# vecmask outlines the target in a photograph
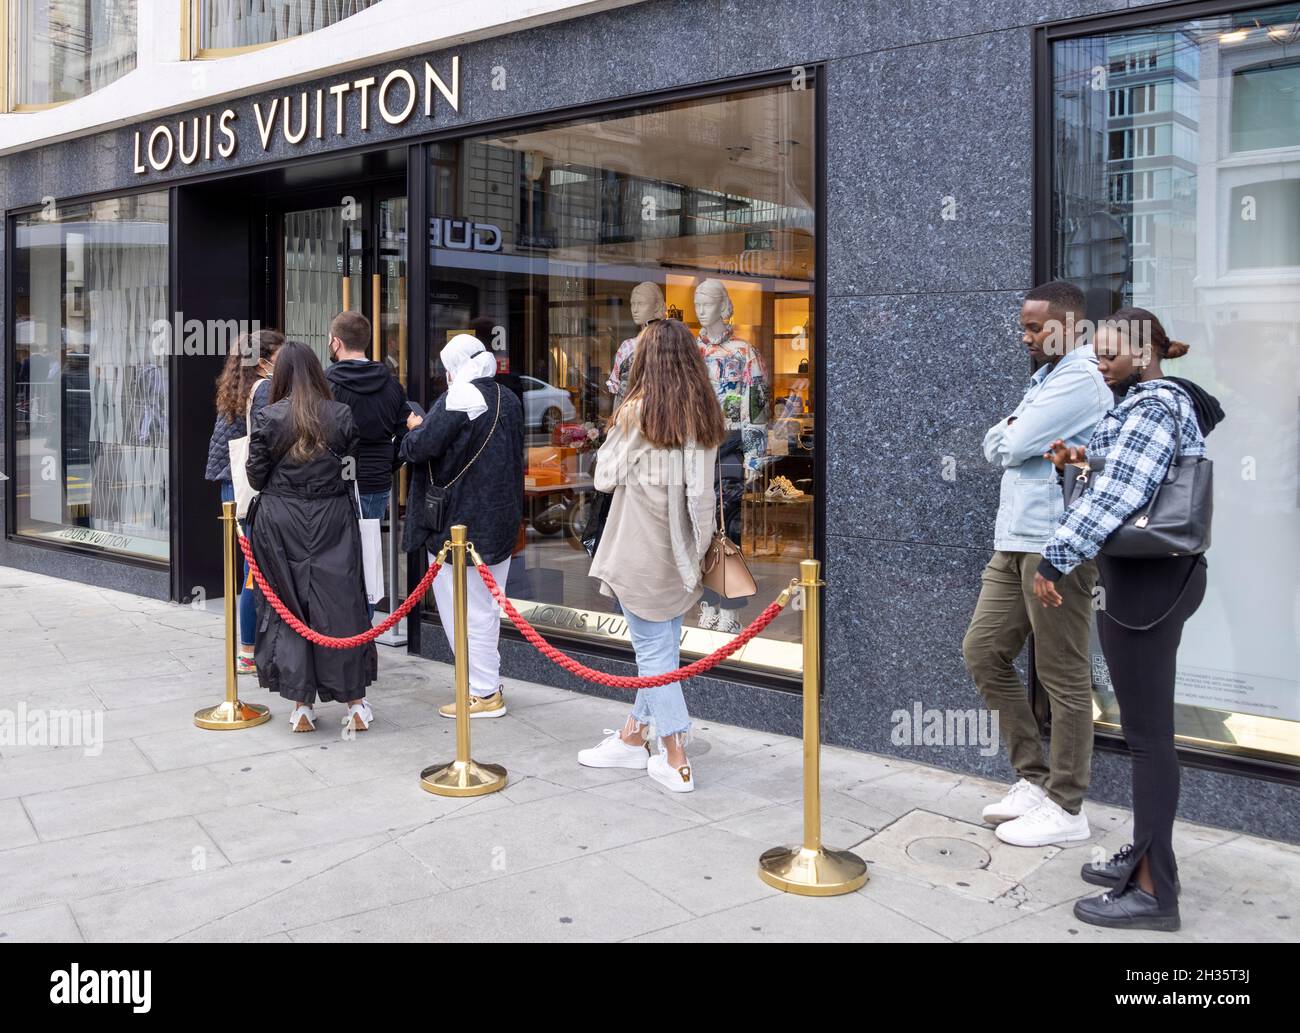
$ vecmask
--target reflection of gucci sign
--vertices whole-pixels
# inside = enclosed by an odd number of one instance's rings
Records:
[[[502,245],[502,235],[500,229],[495,225],[483,223],[476,223],[466,220],[435,217],[430,220],[430,243],[433,248],[485,252],[495,252],[500,250]]]
[[[718,266],[719,271],[725,273],[756,275],[762,275],[762,256],[764,252],[760,250],[750,249],[741,252],[735,261],[728,260],[720,262]]]

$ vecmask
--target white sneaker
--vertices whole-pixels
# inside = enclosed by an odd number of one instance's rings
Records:
[[[1040,787],[1024,779],[1019,779],[1002,799],[985,807],[982,812],[983,821],[995,825],[1018,818],[1027,813],[1047,798],[1045,791]]]
[[[675,769],[669,762],[665,753],[661,751],[648,758],[647,773],[651,779],[659,783],[672,792],[681,793],[693,792],[695,787],[692,769],[689,764]]]
[[[697,621],[697,627],[701,629],[710,630],[714,629],[718,620],[719,610],[707,603],[701,602],[699,617]]]
[[[743,630],[743,626],[736,616],[739,611],[735,610],[719,609],[712,629],[727,634],[737,634]]]
[[[581,765],[598,768],[626,768],[642,770],[646,769],[649,758],[649,743],[638,746],[629,745],[622,740],[618,731],[606,729],[605,733],[607,737],[595,747],[579,751],[578,760]]]
[[[1050,799],[1044,799],[1037,807],[1020,817],[996,826],[995,833],[999,839],[1011,845],[1026,847],[1036,847],[1090,839],[1091,833],[1086,816],[1082,810],[1076,815],[1071,815]]]

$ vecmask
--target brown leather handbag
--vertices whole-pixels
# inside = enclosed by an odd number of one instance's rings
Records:
[[[740,546],[730,540],[725,531],[725,517],[723,512],[720,467],[719,463],[718,491],[719,525],[701,563],[702,586],[724,598],[732,599],[748,597],[757,594],[757,587],[743,554]]]

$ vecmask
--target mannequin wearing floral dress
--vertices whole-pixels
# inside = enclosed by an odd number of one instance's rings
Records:
[[[757,478],[765,460],[767,448],[767,424],[770,388],[758,352],[747,342],[735,336],[731,321],[735,309],[723,283],[709,278],[697,287],[694,300],[696,316],[701,328],[697,341],[719,400],[729,434],[718,453],[718,469],[715,473],[715,491],[720,495],[724,529],[734,542],[741,544],[743,495],[747,484]],[[734,634],[742,630],[738,614],[748,600],[723,598],[707,591],[701,605],[698,626]]]

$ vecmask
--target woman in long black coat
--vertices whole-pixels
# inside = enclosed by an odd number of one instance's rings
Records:
[[[260,492],[250,514],[252,553],[270,586],[291,611],[311,629],[333,637],[346,637],[369,630],[354,479],[359,438],[349,407],[333,400],[319,360],[305,344],[287,341],[277,356],[270,403],[256,415],[251,432],[247,473],[251,486]],[[259,683],[296,703],[290,721],[294,732],[315,729],[314,700],[343,701],[350,705],[344,724],[356,730],[367,729],[373,717],[364,692],[378,674],[375,644],[342,651],[313,645],[287,626],[259,593],[256,662]]]

